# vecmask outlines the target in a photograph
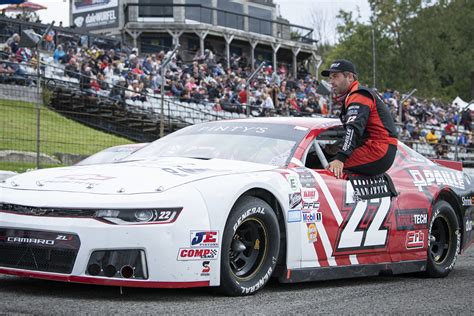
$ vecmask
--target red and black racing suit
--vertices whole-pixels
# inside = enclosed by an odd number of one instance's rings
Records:
[[[387,107],[378,95],[365,87],[360,86],[357,80],[350,87],[349,91],[344,101],[340,117],[346,131],[342,148],[334,158],[344,162],[344,168],[356,173],[371,176],[381,174],[388,170],[391,166],[395,158],[397,147],[397,131],[392,117]]]

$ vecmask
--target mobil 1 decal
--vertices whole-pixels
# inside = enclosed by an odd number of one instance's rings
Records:
[[[364,252],[376,249],[382,249],[386,248],[389,234],[389,225],[388,220],[391,209],[391,201],[390,197],[377,198],[369,200],[363,200],[355,199],[354,195],[354,191],[351,183],[347,180],[345,194],[345,205],[342,210],[345,214],[344,220],[339,228],[336,244],[336,252],[343,252],[347,251],[356,252]]]

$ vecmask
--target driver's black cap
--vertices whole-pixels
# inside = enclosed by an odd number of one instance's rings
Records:
[[[331,72],[350,72],[356,74],[357,74],[355,68],[354,64],[348,60],[340,59],[341,60],[336,60],[331,64],[329,69],[325,70],[324,69],[321,73],[322,76],[327,77],[329,76]]]

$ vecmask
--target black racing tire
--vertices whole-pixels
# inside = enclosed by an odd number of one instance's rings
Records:
[[[258,198],[247,196],[240,198],[231,211],[225,227],[222,242],[220,286],[218,290],[223,294],[231,296],[241,296],[254,294],[267,283],[275,269],[278,257],[280,245],[280,234],[278,220],[275,213],[268,203]]]
[[[429,277],[436,278],[446,277],[454,268],[460,250],[461,238],[458,219],[454,210],[450,204],[445,201],[439,201],[434,205],[429,228],[428,247],[428,254],[426,275]]]

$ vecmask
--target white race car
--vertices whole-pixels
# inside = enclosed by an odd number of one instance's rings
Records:
[[[324,147],[342,135],[340,121],[332,119],[296,118],[263,118],[208,123],[187,127],[154,142],[117,163],[46,169],[29,172],[4,180],[0,185],[0,273],[52,280],[116,286],[174,288],[216,286],[227,295],[247,295],[261,289],[272,275],[282,282],[296,282],[376,274],[388,271],[395,273],[425,271],[432,276],[445,276],[454,266],[458,253],[472,244],[473,192],[470,178],[459,171],[443,167],[424,158],[400,143],[396,162],[385,178],[369,179],[337,179],[323,167],[330,156]]]

